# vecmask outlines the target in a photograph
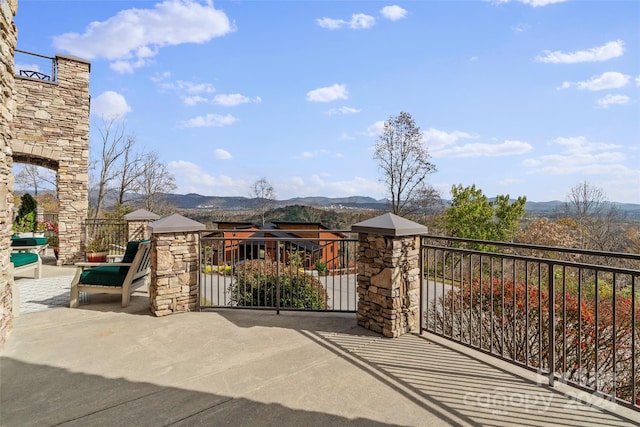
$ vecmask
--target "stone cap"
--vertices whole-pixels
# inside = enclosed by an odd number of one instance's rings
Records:
[[[124,218],[128,221],[135,221],[154,220],[161,219],[160,215],[154,213],[143,209],[139,209],[135,211],[125,215]]]
[[[153,234],[181,232],[198,231],[205,230],[206,226],[203,224],[185,217],[179,214],[174,214],[167,217],[160,219],[149,224]]]
[[[427,227],[418,223],[406,219],[391,213],[387,213],[377,217],[351,225],[351,231],[360,233],[373,234],[377,234],[387,236],[403,236],[427,234]]]

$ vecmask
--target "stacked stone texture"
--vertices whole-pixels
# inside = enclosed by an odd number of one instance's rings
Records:
[[[14,91],[14,52],[16,44],[17,32],[13,19],[17,10],[17,0],[0,1],[0,79],[1,83],[0,90],[0,229],[0,348],[4,344],[7,335],[12,328],[13,312],[13,269],[10,259],[10,240],[12,221],[12,209],[13,205],[12,144],[13,135],[12,124],[16,106]]]
[[[150,309],[155,316],[162,316],[178,312],[187,312],[199,309],[198,291],[199,261],[199,232],[186,232],[184,233],[173,233],[151,234],[151,281],[149,287]]]
[[[90,64],[78,58],[59,55],[54,59],[57,66],[57,81],[51,82],[35,79],[19,77],[15,79],[17,110],[14,120],[15,138],[13,142],[13,153],[14,161],[44,166],[58,171],[59,223],[59,264],[67,264],[84,259],[84,221],[87,217],[88,211],[89,121],[89,78]]]
[[[419,237],[414,236],[402,237],[389,237],[380,235],[360,233],[358,253],[358,297],[357,320],[359,325],[388,337],[396,337],[417,329],[419,320],[420,255],[419,246]]]
[[[127,221],[128,235],[128,240],[132,241],[139,240],[147,239],[150,237],[149,226],[150,221],[146,220],[143,221],[137,220],[133,221]]]

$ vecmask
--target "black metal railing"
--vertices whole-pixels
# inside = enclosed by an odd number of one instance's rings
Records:
[[[57,82],[57,63],[56,58],[43,55],[31,52],[15,49],[14,62],[15,71],[18,76],[39,80],[53,82]]]
[[[563,382],[640,411],[640,255],[602,252],[429,236],[422,243],[422,329],[492,355],[537,372],[546,377],[551,386],[555,380]]]
[[[128,228],[126,220],[114,219],[88,219],[85,221],[86,239],[85,247],[87,251],[94,252],[107,252],[112,255],[124,253],[127,245],[128,237]]]
[[[259,308],[263,309],[356,312],[356,257],[357,239],[351,237],[348,231],[322,231],[322,235],[313,237],[271,237],[260,232],[259,236],[229,237],[220,232],[204,232],[201,239],[201,266],[200,287],[201,307]],[[301,235],[308,235],[309,230],[300,230]],[[290,235],[297,230],[285,230]],[[326,236],[330,232],[334,237]]]

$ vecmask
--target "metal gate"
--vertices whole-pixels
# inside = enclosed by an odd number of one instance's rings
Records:
[[[201,268],[200,287],[201,307],[206,308],[220,307],[254,309],[356,312],[356,257],[357,241],[348,231],[328,230],[312,233],[308,230],[265,231],[257,230],[222,230],[204,232],[201,238]]]

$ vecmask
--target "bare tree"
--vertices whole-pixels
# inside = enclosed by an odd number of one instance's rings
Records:
[[[161,162],[157,151],[151,151],[147,156],[142,167],[142,169],[137,181],[138,188],[142,195],[142,203],[145,210],[160,214],[167,210],[166,201],[163,194],[173,191],[176,187],[173,175],[167,170],[167,165]]]
[[[103,119],[103,123],[99,130],[101,138],[100,145],[100,158],[94,160],[99,166],[99,170],[96,183],[97,191],[97,198],[94,213],[94,218],[99,218],[110,182],[119,174],[120,170],[117,166],[118,161],[125,153],[124,143],[126,139],[124,131],[124,123],[116,121],[117,119]]]
[[[21,170],[14,175],[16,186],[26,190],[31,190],[32,188],[36,199],[38,198],[38,190],[45,184],[51,184],[55,189],[57,180],[55,172],[32,164],[23,164]]]
[[[608,251],[617,250],[623,236],[623,231],[619,229],[621,221],[621,215],[618,209],[608,201],[606,195],[602,189],[584,181],[571,188],[565,204],[565,215],[577,222],[578,242],[581,248]]]
[[[264,176],[253,183],[250,188],[250,197],[257,198],[262,219],[262,225],[266,224],[265,223],[265,213],[267,209],[271,206],[276,196],[273,186],[270,183]]]
[[[422,142],[423,135],[410,114],[402,111],[398,116],[391,117],[384,124],[384,131],[379,137],[375,148],[374,159],[378,160],[383,176],[381,180],[385,183],[390,194],[392,213],[399,215],[405,215],[417,211],[424,203],[419,201],[419,197],[429,193],[425,188],[427,175],[436,172],[436,166],[429,162],[429,154]]]
[[[138,191],[140,184],[139,179],[143,171],[144,161],[144,153],[138,153],[134,151],[136,142],[136,138],[132,136],[126,136],[122,145],[123,150],[122,161],[119,168],[117,191],[117,202],[121,207],[126,201],[126,194],[130,192],[133,193]]]

